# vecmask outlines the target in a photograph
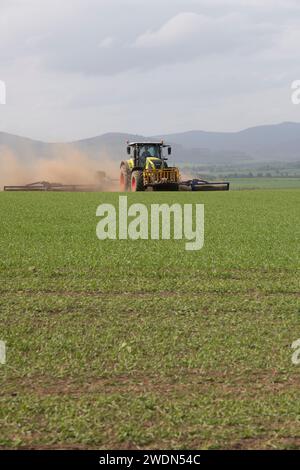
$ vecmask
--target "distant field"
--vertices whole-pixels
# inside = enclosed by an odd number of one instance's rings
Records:
[[[276,178],[274,177],[270,178],[256,177],[251,178],[229,178],[231,185],[231,189],[291,189],[295,188],[300,189],[300,178]]]
[[[7,342],[7,364],[0,366],[0,448],[236,448],[300,448],[299,396],[300,367],[291,363],[291,343],[300,337],[299,307],[299,221],[300,189],[203,193],[165,193],[129,194],[129,201],[147,203],[196,202],[205,204],[205,247],[200,252],[185,252],[183,241],[99,241],[95,236],[97,206],[104,202],[117,202],[119,194],[0,193],[0,339]]]

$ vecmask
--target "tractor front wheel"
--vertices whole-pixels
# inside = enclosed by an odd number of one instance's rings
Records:
[[[131,177],[131,191],[134,192],[140,191],[144,191],[143,172],[141,171],[133,171]]]

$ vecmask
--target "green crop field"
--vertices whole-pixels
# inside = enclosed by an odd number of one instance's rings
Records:
[[[159,203],[205,203],[205,246],[201,251],[186,252],[183,241],[99,241],[96,236],[96,208],[101,202],[117,203],[119,194],[0,193],[0,340],[7,342],[7,363],[0,366],[0,448],[162,448],[300,448],[300,408],[299,401],[300,367],[292,363],[292,343],[300,337],[299,279],[300,189],[200,193],[163,193],[129,194],[128,202]]]
[[[234,189],[239,189],[237,190],[244,189],[300,189],[300,178],[287,178],[289,177],[281,178],[271,177],[267,178],[263,177],[254,177],[252,178],[229,178],[231,187],[229,188]]]

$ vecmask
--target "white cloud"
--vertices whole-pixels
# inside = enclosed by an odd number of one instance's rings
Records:
[[[184,41],[188,38],[192,38],[200,31],[203,24],[207,23],[207,18],[192,12],[184,12],[175,16],[165,23],[161,28],[156,31],[152,31],[150,30],[139,36],[136,40],[135,45],[139,47],[156,47],[172,45]]]
[[[102,48],[109,48],[114,44],[115,40],[113,37],[109,36],[108,36],[102,40],[99,44],[99,47]]]
[[[250,18],[239,12],[234,12],[216,17],[190,12],[185,12],[176,15],[156,30],[149,30],[137,37],[133,46],[137,63],[144,66],[148,62],[152,68],[162,64],[185,63],[210,56],[216,61],[218,56],[242,56],[256,53],[272,48],[275,37],[279,34],[276,26],[264,21],[252,22]]]

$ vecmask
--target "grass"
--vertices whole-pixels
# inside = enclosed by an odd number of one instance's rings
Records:
[[[118,194],[0,193],[0,338],[7,342],[7,364],[0,367],[0,448],[300,448],[299,393],[300,369],[291,362],[291,343],[300,336],[299,308],[299,190],[269,190],[220,193],[156,193],[129,195],[129,202],[196,202],[205,204],[205,247],[200,252],[185,252],[184,241],[99,241],[95,236],[97,206],[104,202],[118,202]]]
[[[251,178],[229,178],[231,185],[231,189],[274,189],[300,189],[300,178],[276,177],[268,177],[270,178],[262,177],[253,177]]]

